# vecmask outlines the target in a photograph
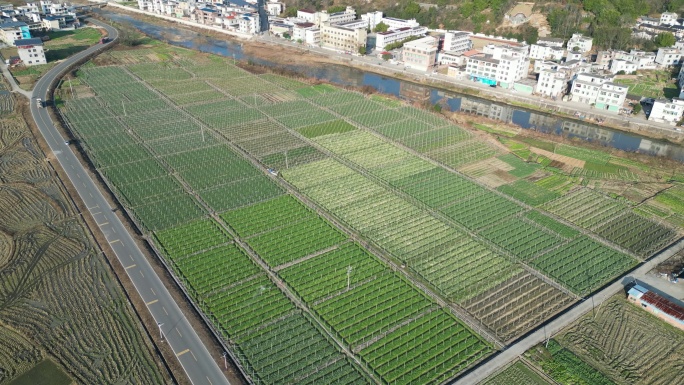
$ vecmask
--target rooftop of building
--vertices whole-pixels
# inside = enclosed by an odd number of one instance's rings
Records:
[[[295,23],[296,26],[302,28],[309,28],[315,26],[315,24],[313,23],[307,22],[303,22],[305,23]]]
[[[18,21],[8,21],[10,22],[5,22],[1,24],[0,23],[0,28],[14,28],[19,27],[26,26],[28,25],[24,22]]]
[[[299,9],[298,12],[313,14],[317,13],[316,12],[316,11],[309,9]]]
[[[462,56],[469,57],[475,56],[481,54],[483,53],[479,50],[473,49],[466,51],[462,54],[464,55]]]
[[[540,37],[539,39],[538,37],[538,43],[541,42],[548,42],[559,43],[563,43],[564,41],[564,39],[560,38],[544,37]]]
[[[483,56],[472,57],[473,60],[479,60],[477,61],[487,62],[495,64],[499,64],[501,60],[495,59],[490,55],[485,55]]]
[[[646,303],[674,318],[681,321],[684,321],[684,307],[671,301],[664,297],[639,285],[636,285],[629,289],[628,294],[641,300],[642,303]]]
[[[450,31],[454,37],[466,37],[471,35],[471,33],[462,31]]]
[[[43,44],[42,40],[39,38],[31,38],[27,39],[16,39],[14,42],[15,46],[29,46],[29,45],[33,46],[40,45],[42,46]]]

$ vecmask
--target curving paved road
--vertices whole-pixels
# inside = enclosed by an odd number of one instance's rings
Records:
[[[216,385],[229,383],[210,353],[195,332],[161,281],[144,255],[108,204],[105,198],[53,124],[46,108],[38,108],[36,99],[31,99],[31,113],[42,135],[72,183],[119,260],[157,324],[161,324],[159,334],[163,334],[163,342],[168,343],[192,383]],[[67,67],[87,55],[103,47],[98,44],[65,60],[47,73],[37,82],[32,93],[33,97],[46,100],[50,83]],[[95,20],[88,20],[105,28],[112,39],[118,36],[117,30],[110,26]],[[222,352],[212,352],[215,357],[220,357]]]

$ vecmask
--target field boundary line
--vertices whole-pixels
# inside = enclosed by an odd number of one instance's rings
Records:
[[[338,249],[342,245],[349,242],[349,239],[340,243],[318,251],[293,261],[289,262],[273,267],[273,271],[277,272],[292,266],[306,261],[317,257],[324,254]]]

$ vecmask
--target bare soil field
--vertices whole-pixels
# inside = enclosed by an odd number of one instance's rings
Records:
[[[595,311],[595,316],[590,312],[556,338],[560,344],[568,348],[589,364],[600,371],[618,384],[679,384],[684,382],[684,353],[680,348],[684,340],[684,333],[678,330],[628,302],[620,293]]]
[[[8,383],[24,374],[46,359],[53,361],[76,383],[167,383],[171,380],[154,349],[112,273],[100,249],[96,247],[72,201],[68,198],[52,167],[19,112],[0,118],[0,321],[0,384]],[[17,107],[22,112],[27,107],[25,103]]]

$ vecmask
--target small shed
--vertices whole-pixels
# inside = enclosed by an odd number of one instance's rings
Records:
[[[629,301],[641,306],[644,309],[662,320],[679,329],[684,330],[684,306],[674,302],[640,285],[634,285],[628,292],[628,297]]]

